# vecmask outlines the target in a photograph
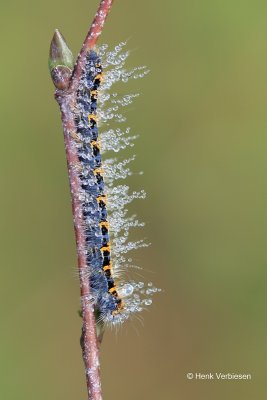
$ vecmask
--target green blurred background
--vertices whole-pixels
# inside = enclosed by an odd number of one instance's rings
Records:
[[[144,277],[164,289],[144,316],[144,327],[137,321],[127,324],[117,333],[110,331],[105,334],[101,355],[104,398],[108,400],[152,400],[267,399],[266,379],[267,179],[267,51],[267,3],[263,1],[213,0],[121,1],[117,0],[108,21],[102,39],[112,45],[131,36],[128,47],[133,49],[128,66],[147,64],[152,71],[148,77],[130,84],[128,90],[143,93],[128,113],[128,123],[141,135],[134,148],[138,158],[133,169],[145,171],[144,177],[134,176],[128,182],[134,188],[143,187],[148,193],[147,201],[136,201],[132,208],[147,222],[145,229],[135,234],[152,242],[151,247],[131,255],[137,263],[145,268]],[[76,55],[98,4],[97,0],[47,0],[43,2],[15,0],[1,3],[1,124],[2,130],[1,161],[1,281],[0,398],[7,400],[21,399],[57,400],[87,399],[79,343],[81,322],[77,314],[79,306],[79,286],[75,270],[76,262],[70,200],[60,117],[47,67],[48,48],[55,28],[61,29]],[[187,381],[187,372],[238,372],[252,374],[252,381]]]

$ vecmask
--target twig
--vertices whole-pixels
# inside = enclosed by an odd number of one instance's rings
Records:
[[[72,202],[72,209],[74,224],[78,261],[82,313],[83,323],[81,343],[86,374],[86,380],[88,392],[88,400],[102,400],[99,361],[99,348],[100,340],[97,339],[96,330],[96,325],[93,306],[90,301],[90,285],[88,277],[88,270],[86,254],[86,244],[83,220],[82,201],[79,197],[80,183],[76,168],[79,162],[77,152],[77,147],[74,142],[73,135],[76,131],[76,127],[73,110],[75,109],[76,101],[76,93],[81,75],[86,62],[86,53],[95,46],[96,42],[102,31],[107,16],[112,6],[113,0],[101,0],[98,10],[81,49],[72,74],[71,67],[71,53],[59,31],[56,31],[51,44],[50,53],[50,66],[52,78],[56,88],[55,97],[60,106],[62,119],[67,162]]]

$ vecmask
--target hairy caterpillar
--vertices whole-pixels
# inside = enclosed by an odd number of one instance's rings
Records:
[[[88,278],[90,282],[93,301],[100,314],[100,318],[103,322],[114,324],[123,322],[133,313],[141,311],[152,302],[151,295],[161,289],[154,288],[151,282],[146,288],[143,282],[125,281],[119,272],[128,266],[125,254],[130,250],[147,246],[142,240],[135,242],[128,242],[129,228],[145,225],[138,221],[135,216],[128,217],[125,206],[136,198],[144,198],[146,194],[143,190],[129,194],[129,187],[125,185],[114,185],[114,181],[118,179],[124,179],[131,174],[128,165],[135,157],[119,162],[115,159],[102,160],[103,152],[111,150],[117,152],[127,146],[132,146],[136,136],[129,136],[129,127],[124,130],[118,128],[105,130],[99,133],[98,121],[100,120],[103,126],[111,121],[124,122],[125,118],[119,112],[119,108],[129,105],[137,95],[133,94],[124,95],[120,98],[116,93],[111,94],[108,92],[113,84],[120,81],[126,82],[131,78],[143,77],[148,71],[143,67],[138,67],[128,71],[123,68],[129,52],[121,52],[126,43],[121,43],[112,51],[107,51],[107,45],[100,47],[98,51],[92,50],[87,53],[86,63],[77,93],[77,108],[75,112],[75,117],[77,132],[74,138],[77,147],[79,162],[78,170],[80,185],[80,198],[83,204],[83,217],[87,246],[87,252]],[[112,105],[105,108],[107,101]]]

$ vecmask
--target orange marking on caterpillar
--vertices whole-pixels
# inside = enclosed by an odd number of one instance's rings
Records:
[[[89,122],[91,120],[92,120],[96,122],[97,122],[97,116],[94,114],[89,114],[88,117]]]
[[[94,80],[95,82],[95,80],[99,80],[101,82],[103,79],[103,74],[99,73],[100,74],[97,74]]]
[[[98,168],[93,170],[94,174],[95,175],[99,174],[103,174],[104,172],[103,168]]]
[[[95,100],[96,99],[98,95],[98,91],[97,90],[93,90],[89,92],[91,97],[94,96]]]
[[[91,141],[90,145],[91,143],[91,147],[95,147],[99,149],[100,151],[100,143],[97,141]]]
[[[99,225],[101,226],[99,227],[105,227],[107,230],[109,227],[109,222],[105,221],[101,221]]]
[[[109,289],[109,293],[111,293],[113,295],[117,297],[118,295],[117,289],[115,285],[113,287]]]
[[[105,271],[109,271],[113,272],[112,267],[112,263],[110,263],[110,264],[103,267],[104,272]]]
[[[103,253],[105,251],[110,252],[111,248],[110,243],[107,243],[107,245],[100,248],[100,249]]]
[[[101,195],[96,198],[98,203],[101,201],[105,204],[107,203],[107,196],[105,195]]]
[[[117,310],[114,310],[112,313],[113,316],[118,315],[124,308],[124,304],[125,304],[119,297],[120,302],[118,303],[117,304]]]

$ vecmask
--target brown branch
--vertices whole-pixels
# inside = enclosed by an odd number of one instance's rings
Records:
[[[87,256],[86,258],[87,249],[84,230],[83,217],[82,201],[79,197],[80,189],[79,177],[76,168],[79,163],[77,151],[73,135],[76,131],[76,126],[74,116],[74,111],[76,104],[76,93],[80,78],[85,65],[86,57],[86,53],[95,46],[96,42],[102,31],[107,16],[112,6],[113,0],[102,0],[90,29],[87,35],[77,60],[71,77],[71,66],[71,54],[61,34],[57,30],[51,43],[50,56],[50,66],[52,78],[55,85],[57,87],[55,97],[60,106],[63,128],[69,179],[72,202],[72,209],[76,241],[80,282],[80,289],[83,323],[82,334],[82,338],[81,342],[86,374],[86,380],[88,392],[88,400],[102,400],[101,389],[99,355],[99,351],[100,337],[98,342],[96,331],[96,325],[94,313],[94,308],[90,300],[90,286],[88,275]]]

